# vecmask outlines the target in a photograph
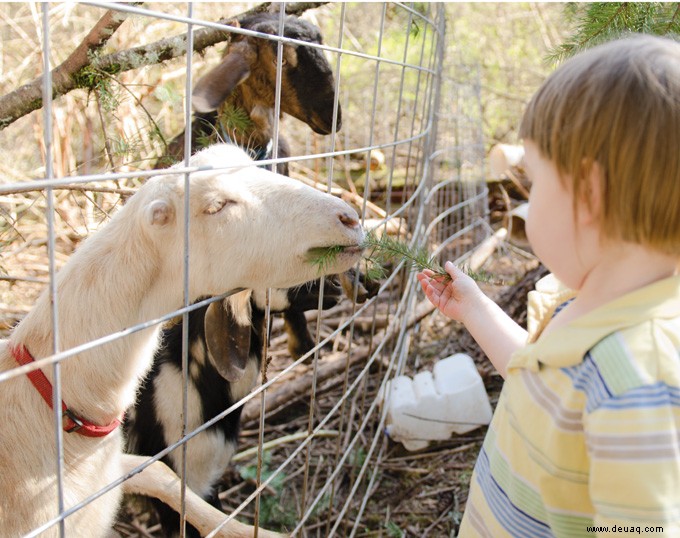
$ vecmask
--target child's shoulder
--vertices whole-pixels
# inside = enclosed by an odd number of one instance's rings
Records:
[[[584,397],[585,410],[589,413],[602,409],[633,410],[667,405],[680,406],[680,362],[678,354],[680,350],[680,318],[670,327],[667,321],[649,320],[615,331],[602,338],[587,351],[580,363],[560,370],[570,379],[571,386]]]
[[[660,384],[680,389],[680,317],[673,319],[656,319],[646,320],[611,333],[596,343],[589,351],[587,356],[608,388],[608,392],[614,397],[639,388]]]

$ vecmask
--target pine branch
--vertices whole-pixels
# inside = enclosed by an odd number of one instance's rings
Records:
[[[235,134],[238,133],[242,136],[245,133],[253,129],[253,122],[250,116],[245,110],[230,103],[226,103],[220,107],[218,120],[222,129],[227,133],[233,133],[235,135],[231,137],[237,140],[239,137]]]
[[[385,261],[395,260],[400,261],[404,261],[406,266],[411,270],[419,270],[428,269],[446,281],[452,279],[443,268],[436,260],[434,256],[430,256],[426,248],[422,247],[411,248],[406,244],[388,236],[386,234],[379,238],[373,233],[368,233],[363,244],[364,248],[371,250],[368,259],[379,263]]]
[[[667,23],[663,32],[663,34],[678,33],[678,29],[680,26],[680,2],[676,3],[676,8],[671,18]]]
[[[384,276],[383,264],[393,260],[399,262],[403,261],[408,269],[421,271],[428,268],[443,282],[451,281],[451,277],[439,263],[434,256],[429,255],[427,249],[420,247],[412,247],[402,242],[385,235],[379,238],[372,232],[367,234],[362,246],[368,253],[363,257],[369,270],[365,276],[370,280],[376,280]],[[338,255],[343,251],[345,247],[339,246],[323,247],[312,249],[308,252],[308,261],[318,268],[319,274],[325,274],[327,269],[331,266]],[[498,281],[485,271],[472,271],[462,266],[461,270],[476,281],[491,283],[499,285],[504,283]]]
[[[631,32],[658,35],[680,34],[680,2],[595,2],[586,4],[569,3],[565,9],[565,15],[577,21],[574,33],[560,45],[552,50],[546,58],[551,62],[560,62],[584,50]]]
[[[159,138],[167,152],[168,143],[163,135],[160,127],[151,114],[134,92],[125,84],[113,76],[106,73],[102,72],[102,76],[108,77],[126,91],[140,108],[146,116],[151,127],[153,135]]]
[[[308,261],[314,266],[316,266],[320,275],[326,274],[329,268],[333,263],[337,257],[346,247],[339,245],[334,246],[313,248],[308,251],[307,256]]]

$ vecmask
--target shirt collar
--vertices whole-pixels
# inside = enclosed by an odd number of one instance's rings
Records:
[[[627,294],[596,309],[562,327],[558,328],[541,338],[540,334],[558,306],[576,294],[562,285],[550,274],[537,283],[535,291],[529,294],[529,342],[526,347],[513,354],[507,369],[518,367],[537,371],[541,364],[557,368],[573,366],[580,363],[587,352],[598,342],[608,335],[618,331],[652,319],[669,319],[680,317],[680,275],[661,280]]]

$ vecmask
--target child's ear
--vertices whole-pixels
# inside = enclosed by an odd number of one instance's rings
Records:
[[[602,211],[603,195],[603,190],[605,187],[605,173],[603,168],[600,163],[594,160],[583,161],[582,165],[583,181],[580,195],[581,199],[579,205],[581,209],[579,212],[579,221],[583,224],[590,224],[599,222]]]

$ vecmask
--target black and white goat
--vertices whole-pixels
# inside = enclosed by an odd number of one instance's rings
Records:
[[[246,396],[255,385],[261,368],[265,326],[265,292],[247,290],[189,313],[188,327],[188,402],[187,431],[192,431],[221,413]],[[161,336],[162,344],[156,354],[152,368],[143,385],[135,408],[128,412],[125,423],[129,452],[152,456],[179,440],[182,429],[182,399],[176,396],[183,386],[182,369],[182,325],[178,323],[164,329]],[[191,489],[215,507],[221,508],[217,487],[237,447],[242,407],[240,407],[189,441],[186,453],[186,471],[187,483]],[[302,287],[271,291],[269,307],[273,313],[293,309],[302,312],[318,308],[319,280]],[[175,534],[179,528],[179,517],[176,511],[156,499],[152,499],[166,537]],[[341,286],[329,277],[325,277],[323,307],[328,308],[335,305],[343,293]],[[173,468],[180,469],[182,454],[174,450],[163,460]],[[231,374],[235,364],[245,373],[237,379]],[[187,536],[196,537],[200,535],[197,529],[187,526]]]
[[[31,311],[0,346],[0,536],[22,536],[58,516],[54,414],[28,376],[7,374],[19,364],[51,355],[55,338],[65,350],[173,311],[183,304],[184,174],[174,173],[149,179],[103,229],[86,240],[57,275],[59,335],[53,335],[50,294],[45,291]],[[338,245],[346,247],[328,272],[344,272],[357,262],[363,235],[356,212],[340,200],[290,179],[253,166],[246,154],[232,145],[215,145],[195,155],[190,164],[204,170],[192,175],[190,192],[189,279],[190,299],[218,295],[234,288],[290,287],[315,278],[319,269],[308,262],[309,249]],[[123,454],[121,430],[114,426],[136,398],[139,383],[149,369],[158,344],[159,328],[155,325],[74,355],[61,362],[61,394],[66,406],[63,440],[63,503],[68,510],[133,469],[144,457]],[[67,536],[108,536],[123,491],[162,496],[164,501],[179,506],[177,476],[159,461],[65,517]],[[188,491],[187,518],[204,532],[224,520],[224,514],[204,503]],[[224,527],[218,536],[235,537],[252,536],[253,528],[233,520]],[[233,383],[248,374],[239,361],[226,367]],[[90,436],[104,425],[111,425],[111,431],[102,436]],[[52,367],[40,369],[48,382],[53,383]],[[74,428],[73,416],[80,417],[86,426]],[[209,508],[200,515],[194,513],[197,506]],[[58,530],[51,526],[47,534],[56,536]],[[260,535],[276,535],[263,530]]]

